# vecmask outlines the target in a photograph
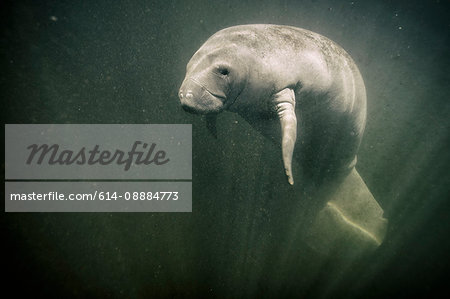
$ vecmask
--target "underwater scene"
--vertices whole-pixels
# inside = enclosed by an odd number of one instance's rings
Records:
[[[1,111],[4,124],[140,124],[192,124],[192,165],[183,165],[183,171],[192,171],[192,212],[3,213],[5,274],[4,288],[17,296],[137,298],[377,298],[435,297],[448,287],[450,259],[450,75],[450,5],[445,1],[333,1],[329,0],[231,1],[63,1],[5,1],[1,3]],[[12,182],[5,173],[8,162],[5,157],[3,168],[5,184]]]

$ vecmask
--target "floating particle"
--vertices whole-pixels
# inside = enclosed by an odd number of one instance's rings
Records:
[[[56,16],[50,16],[49,18],[50,20],[55,22],[59,20],[58,19]]]

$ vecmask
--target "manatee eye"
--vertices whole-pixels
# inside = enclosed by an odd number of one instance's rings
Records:
[[[227,68],[223,67],[219,67],[218,72],[222,75],[227,76],[229,74],[229,70]]]

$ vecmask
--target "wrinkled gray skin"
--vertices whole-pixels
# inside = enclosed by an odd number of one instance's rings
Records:
[[[366,95],[363,80],[354,62],[342,48],[327,38],[307,30],[288,26],[268,25],[245,25],[227,28],[218,32],[209,38],[192,57],[187,66],[186,76],[179,90],[179,98],[185,111],[213,116],[225,110],[236,112],[263,134],[281,145],[285,171],[290,184],[294,183],[292,168],[293,156],[301,164],[302,178],[307,178],[318,184],[328,178],[343,177],[351,172],[356,163],[356,154],[364,131],[366,115]]]

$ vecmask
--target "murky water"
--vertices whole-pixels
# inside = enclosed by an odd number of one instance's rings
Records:
[[[139,297],[174,296],[258,297],[262,296],[349,297],[425,295],[434,291],[448,278],[449,254],[449,114],[449,6],[443,1],[374,1],[370,3],[355,1],[138,1],[127,3],[96,1],[73,3],[69,1],[16,1],[1,7],[2,107],[3,123],[193,123],[193,213],[128,213],[4,214],[2,222],[6,230],[5,250],[8,267],[5,273],[17,291],[82,297],[86,295]],[[357,169],[389,219],[388,233],[383,244],[372,255],[350,262],[322,256],[307,247],[298,235],[303,226],[310,202],[286,184],[279,149],[235,114],[223,113],[218,118],[218,138],[214,139],[206,128],[204,118],[185,113],[180,107],[177,94],[189,58],[212,33],[229,26],[250,23],[271,23],[297,26],[323,34],[341,45],[355,60],[365,81],[368,97],[368,117],[365,135],[359,152]]]

